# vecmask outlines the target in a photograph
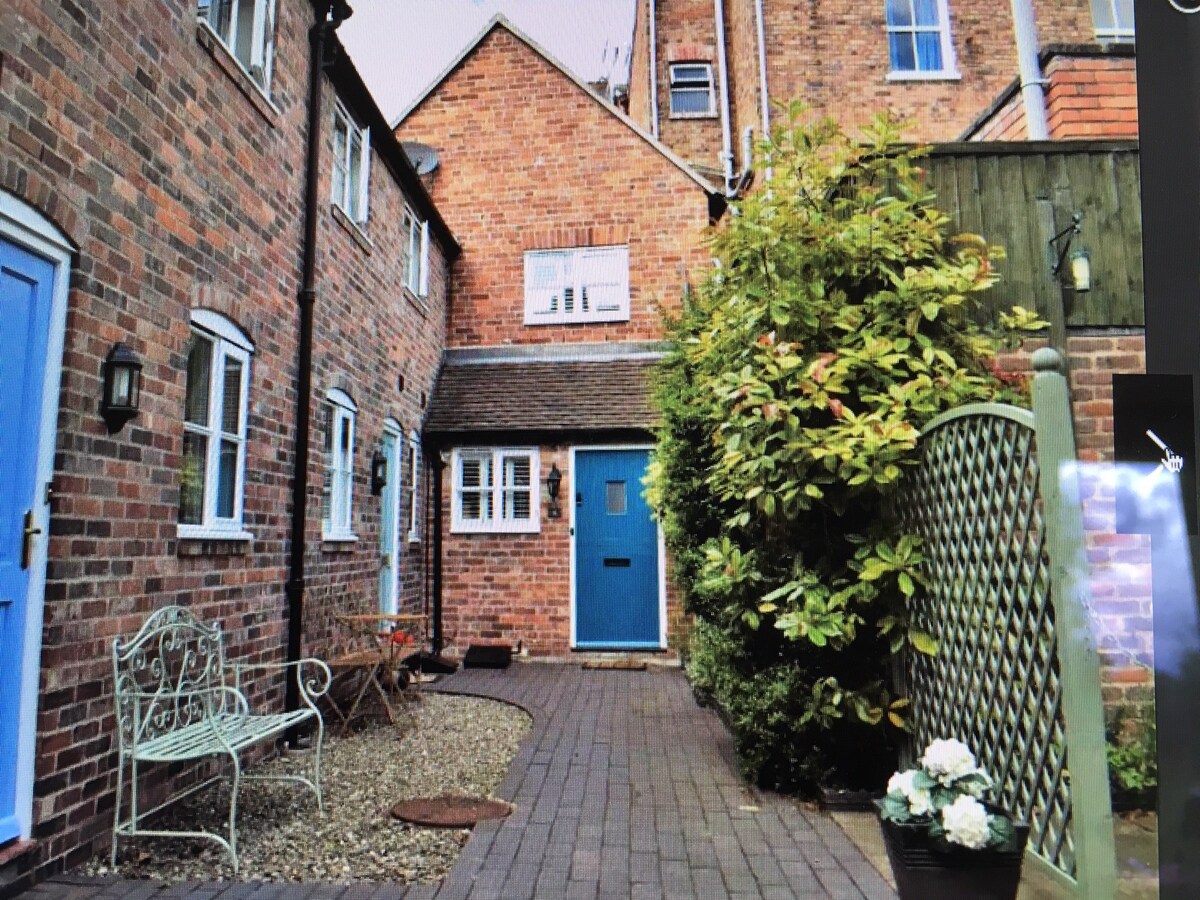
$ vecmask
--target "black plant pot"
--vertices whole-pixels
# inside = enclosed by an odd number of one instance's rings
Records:
[[[900,900],[1015,900],[1019,886],[1024,850],[1030,827],[1023,823],[1015,824],[1016,848],[1008,851],[981,850],[953,847],[948,849],[935,845],[923,824],[901,824],[881,819],[881,825]]]

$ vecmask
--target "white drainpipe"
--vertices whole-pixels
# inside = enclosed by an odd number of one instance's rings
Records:
[[[764,138],[770,139],[770,104],[768,91],[767,68],[763,0],[756,0],[756,29],[759,75],[759,86],[762,128],[761,132]]]
[[[732,142],[730,102],[726,53],[726,33],[723,0],[714,0],[714,9],[716,26],[718,71],[720,82],[721,119],[722,133],[722,150],[720,156],[725,190],[728,195],[735,190],[734,179],[734,158]]]
[[[651,134],[656,140],[659,136],[659,114],[657,70],[656,10],[656,0],[648,0],[649,40],[649,86],[650,94]]]
[[[1038,54],[1038,42],[1034,15],[1031,0],[1012,0],[1011,4],[1018,55],[1021,90],[1028,136],[1029,140],[1045,140],[1049,138],[1044,87],[1046,82],[1042,75]]]

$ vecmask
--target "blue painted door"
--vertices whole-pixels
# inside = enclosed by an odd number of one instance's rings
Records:
[[[0,239],[0,844],[19,836],[16,805],[16,769],[25,628],[33,557],[33,540],[45,537],[33,534],[34,527],[44,527],[41,498],[37,497],[36,475],[43,387],[53,292],[54,267],[50,262]]]
[[[575,459],[576,599],[576,647],[583,649],[660,647],[657,526],[642,495],[641,481],[648,461],[648,451],[642,450],[577,451]]]

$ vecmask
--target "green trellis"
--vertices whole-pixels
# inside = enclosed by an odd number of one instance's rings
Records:
[[[1098,655],[1089,620],[1082,524],[1073,469],[1074,447],[1067,386],[1057,352],[1041,349],[1034,356],[1033,412],[996,404],[969,405],[935,419],[922,434],[922,460],[900,502],[904,524],[923,538],[928,589],[910,609],[915,624],[937,639],[936,655],[910,654],[906,670],[913,707],[914,742],[920,748],[936,737],[957,737],[975,748],[981,764],[995,777],[1003,806],[1031,826],[1027,857],[1086,900],[1110,900],[1115,896],[1116,878]]]

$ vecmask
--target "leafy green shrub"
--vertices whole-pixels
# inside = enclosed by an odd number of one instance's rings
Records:
[[[1112,789],[1136,792],[1156,788],[1158,784],[1156,723],[1153,714],[1143,715],[1130,707],[1120,707],[1110,719],[1106,731],[1107,744],[1106,751]]]
[[[800,125],[801,108],[793,107],[788,125],[762,148],[773,165],[773,181],[733,205],[732,215],[711,240],[717,265],[672,325],[675,348],[663,367],[657,399],[664,420],[646,489],[664,524],[687,609],[701,621],[693,635],[690,670],[699,690],[714,696],[731,724],[744,771],[763,785],[808,787],[830,775],[851,787],[881,784],[894,765],[885,723],[901,726],[905,702],[889,692],[891,657],[907,643],[929,652],[933,641],[905,625],[902,600],[917,590],[921,550],[916,538],[900,533],[888,515],[892,497],[914,455],[919,429],[935,415],[966,402],[1020,397],[991,373],[995,343],[971,297],[995,282],[988,260],[1000,252],[976,236],[945,237],[947,218],[933,206],[916,150],[899,146],[896,124],[881,117],[854,142],[830,122]],[[1011,324],[1033,325],[1031,314],[1016,310]]]

